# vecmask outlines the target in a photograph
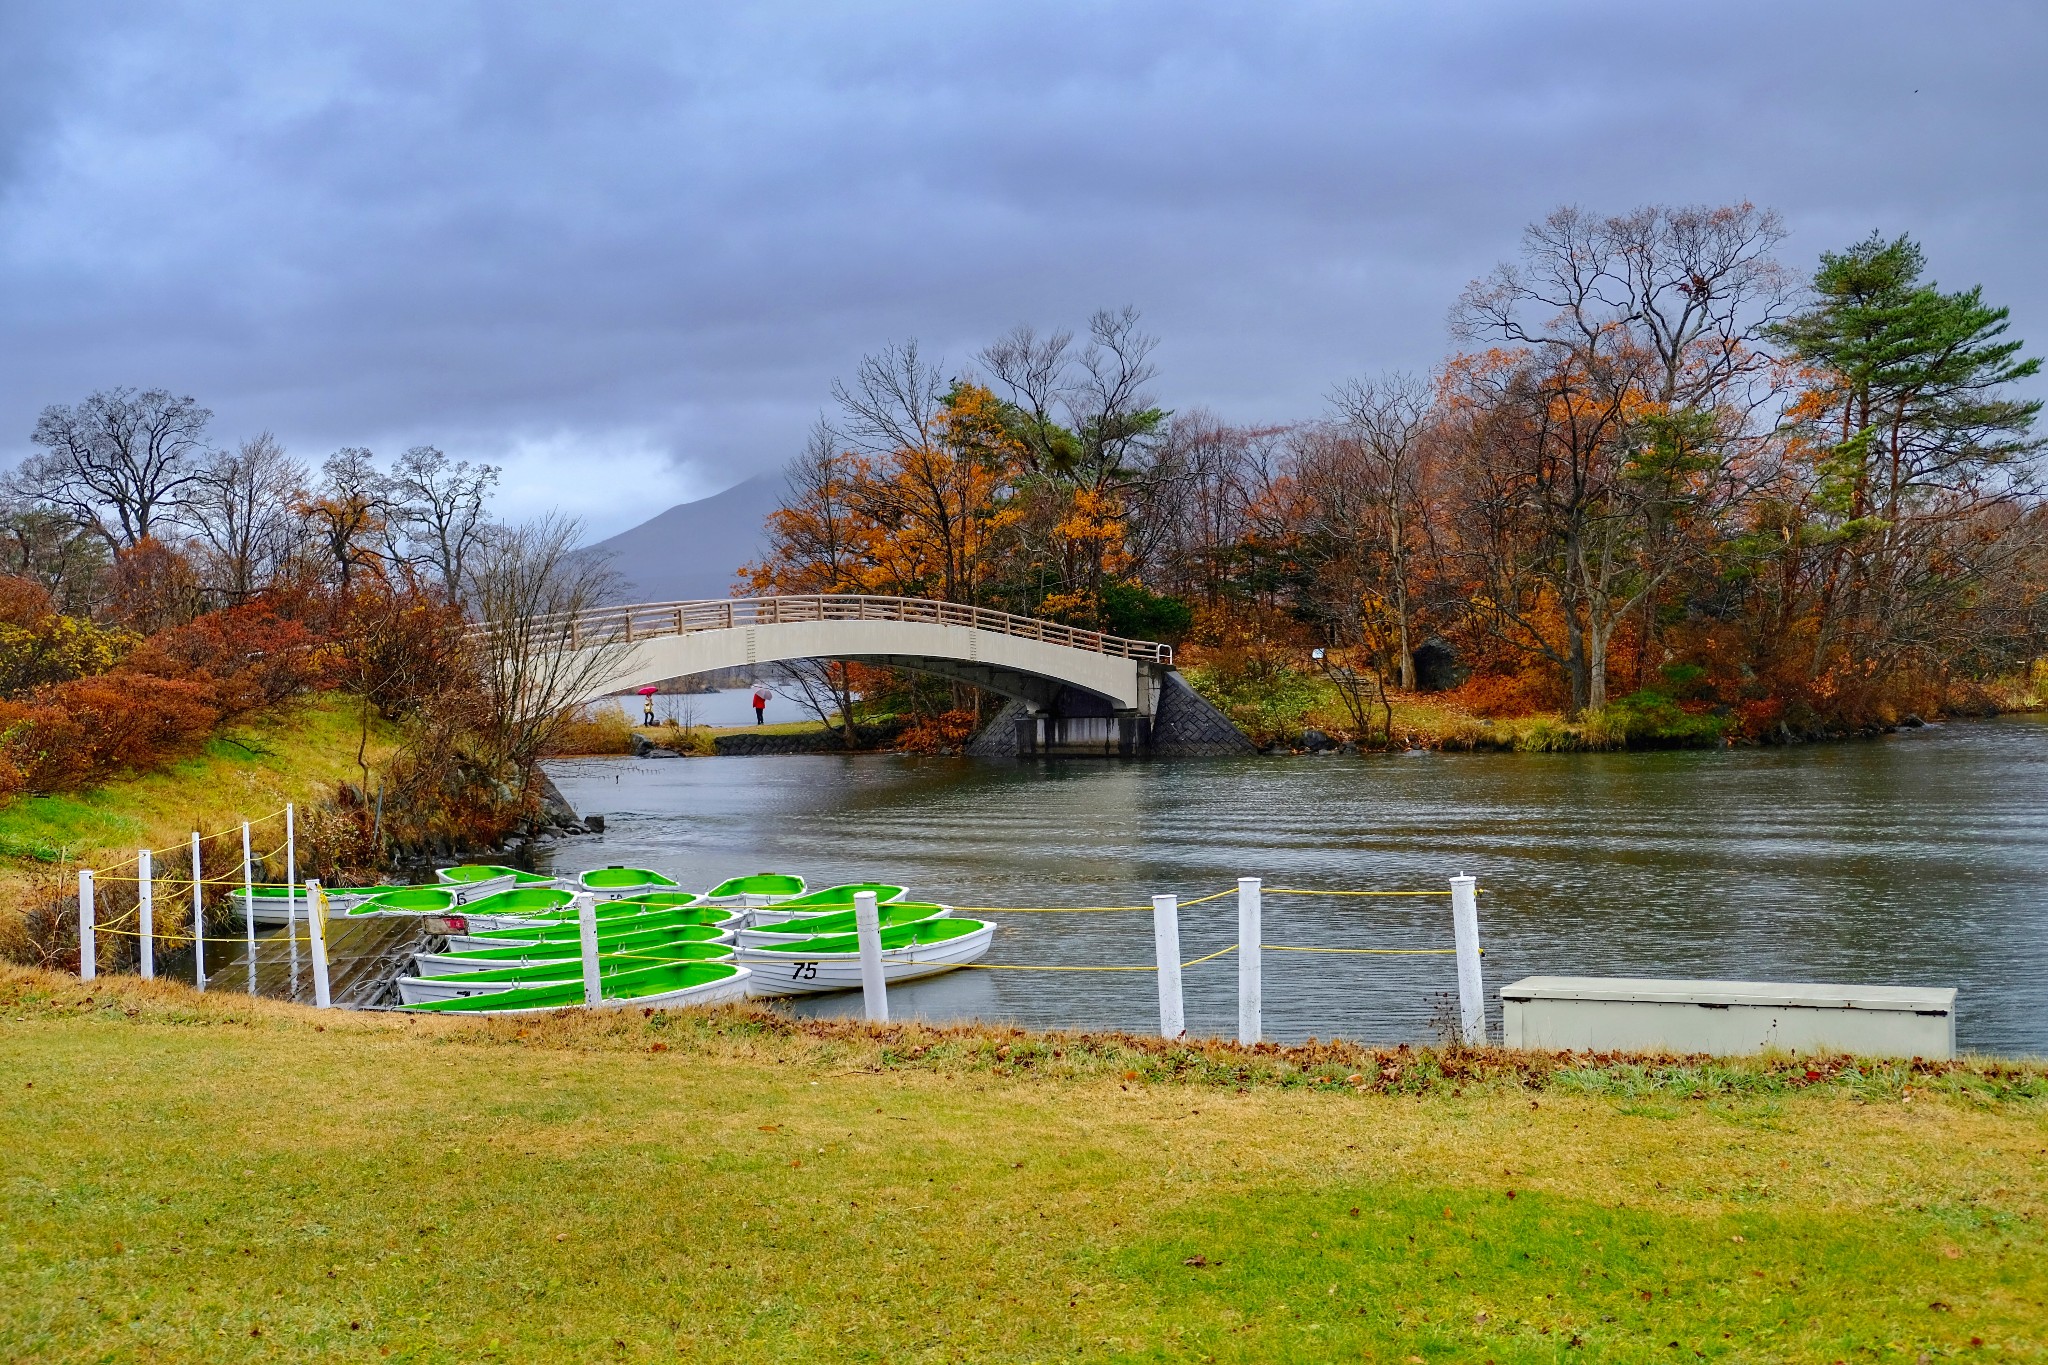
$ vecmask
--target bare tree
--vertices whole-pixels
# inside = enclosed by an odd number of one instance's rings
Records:
[[[347,446],[323,461],[321,484],[297,507],[304,521],[318,536],[342,593],[349,592],[359,572],[376,570],[383,560],[377,547],[388,521],[387,481],[368,449]]]
[[[785,686],[785,692],[826,729],[837,734],[843,747],[852,748],[856,741],[854,711],[855,703],[850,669],[844,661],[825,659],[802,659],[772,665],[773,676]]]
[[[615,589],[616,574],[605,560],[576,552],[582,528],[576,519],[551,514],[522,526],[496,529],[477,547],[471,569],[471,611],[478,624],[476,635],[492,730],[490,741],[496,756],[530,784],[535,765],[577,706],[613,676],[633,646],[604,638],[572,648],[569,623],[597,610]]]
[[[856,474],[849,456],[841,450],[836,433],[820,418],[801,453],[785,467],[786,492],[780,507],[767,518],[768,551],[761,562],[739,568],[739,592],[837,593],[858,586],[858,551],[855,518]]]
[[[213,414],[190,397],[177,397],[162,388],[141,392],[123,387],[97,391],[75,406],[51,405],[42,412],[30,439],[47,453],[25,460],[15,475],[15,487],[23,494],[69,511],[104,536],[112,549],[128,548],[161,531],[182,511],[207,454],[204,434]]]
[[[212,591],[230,604],[243,602],[274,580],[293,556],[297,537],[293,509],[308,500],[306,466],[291,458],[269,431],[245,441],[236,450],[216,452],[204,465],[191,487],[190,521],[206,552],[206,569]]]
[[[845,416],[844,435],[866,454],[887,455],[902,449],[930,449],[940,444],[940,423],[948,381],[941,364],[928,363],[922,356],[915,338],[864,357],[852,384],[834,380],[833,395]]]
[[[84,615],[90,611],[112,560],[107,544],[95,528],[80,525],[74,516],[43,503],[9,500],[0,504],[0,572],[36,582],[50,593],[56,609],[66,615]]]
[[[1521,256],[1468,287],[1452,317],[1465,336],[1509,342],[1519,350],[1462,365],[1461,424],[1471,444],[1469,506],[1489,532],[1471,541],[1485,591],[1473,610],[1481,625],[1557,661],[1570,681],[1573,713],[1606,703],[1608,647],[1629,613],[1641,608],[1647,625],[1656,594],[1710,537],[1688,537],[1686,528],[1710,523],[1739,497],[1745,453],[1761,438],[1749,419],[1769,399],[1768,364],[1759,344],[1794,292],[1769,252],[1784,235],[1777,215],[1743,204],[1721,208],[1648,208],[1610,219],[1567,207],[1526,229]]]
[[[500,467],[453,460],[432,446],[417,446],[404,452],[386,480],[390,531],[403,538],[406,558],[430,567],[452,599],[460,601],[467,597],[469,563],[489,528],[488,501],[501,476]]]
[[[1373,552],[1381,559],[1380,594],[1392,632],[1392,646],[1400,688],[1414,689],[1411,584],[1424,515],[1422,477],[1423,437],[1432,413],[1431,386],[1411,376],[1395,375],[1373,380],[1352,380],[1330,396],[1338,417],[1340,437],[1354,456],[1347,471],[1372,509]]]

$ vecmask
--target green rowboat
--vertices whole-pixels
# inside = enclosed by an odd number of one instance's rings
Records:
[[[613,865],[583,872],[577,880],[580,888],[606,900],[626,897],[637,893],[679,889],[679,883],[654,870]]]
[[[617,916],[598,916],[597,930],[600,940],[672,927],[705,926],[722,930],[731,929],[741,913],[719,907],[704,906]],[[486,930],[471,929],[467,934],[448,936],[451,951],[471,951],[494,947],[544,943],[580,944],[580,922],[573,917],[546,921],[532,921],[522,925]]]
[[[415,953],[415,973],[422,976],[580,958],[580,939],[557,942],[522,944],[446,953]],[[680,942],[729,942],[731,933],[710,925],[678,925],[662,928],[598,936],[599,952],[623,954]]]
[[[743,998],[750,972],[733,964],[713,962],[661,963],[638,971],[620,973],[603,980],[601,1007],[639,1006],[652,1008],[715,1003]],[[580,980],[567,984],[527,986],[490,994],[404,1006],[409,1011],[463,1016],[540,1012],[585,1006],[584,987]]]
[[[760,926],[801,914],[852,909],[856,894],[873,893],[879,905],[900,901],[908,893],[905,887],[889,884],[863,882],[839,884],[778,901],[756,910],[753,921]]]
[[[397,982],[402,1002],[408,1005],[530,986],[578,983],[583,979],[581,959],[567,960],[428,977],[402,976]],[[625,972],[642,970],[654,961],[730,961],[734,950],[727,944],[683,942],[643,950],[630,957],[599,955],[600,978],[609,978]]]
[[[856,928],[855,912],[850,909],[822,914],[799,916],[787,920],[741,930],[737,941],[744,946],[763,946],[789,943],[809,938],[853,933]],[[952,914],[951,907],[933,903],[896,902],[877,906],[879,926],[883,931],[924,920],[946,918]]]
[[[714,903],[732,903],[755,907],[782,901],[804,894],[806,887],[803,877],[789,874],[762,873],[727,879],[705,893],[705,898]]]

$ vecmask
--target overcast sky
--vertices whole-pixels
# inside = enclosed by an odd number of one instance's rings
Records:
[[[171,387],[213,407],[220,441],[270,428],[303,458],[355,443],[388,455],[418,442],[506,465],[506,512],[566,506],[604,534],[783,462],[860,354],[906,336],[959,361],[1014,322],[1077,326],[1096,306],[1135,304],[1159,337],[1160,400],[1261,422],[1311,415],[1336,381],[1383,368],[1429,369],[1447,350],[1446,309],[1464,282],[1514,250],[1521,226],[1566,201],[1615,212],[1646,202],[1753,201],[1783,210],[1793,231],[1784,256],[1798,267],[1873,230],[1919,236],[1943,285],[1983,284],[2037,351],[2048,347],[2048,280],[2039,243],[2048,214],[2048,5],[2039,0],[1717,4],[1319,3],[748,4],[510,3],[9,0],[0,4],[0,457],[21,455],[38,409],[112,384]]]

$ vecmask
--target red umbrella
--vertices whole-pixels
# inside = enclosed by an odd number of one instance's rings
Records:
[[[658,686],[650,685],[638,689],[638,695],[645,696],[652,696],[658,694],[659,690]]]

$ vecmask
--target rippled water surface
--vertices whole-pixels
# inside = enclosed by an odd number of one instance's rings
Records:
[[[739,872],[790,869],[822,883],[868,878],[908,883],[916,897],[994,907],[1139,904],[1158,891],[1196,898],[1252,874],[1274,887],[1438,890],[1459,869],[1479,875],[1488,990],[1531,973],[1956,985],[1962,1046],[2001,1053],[2048,1053],[2048,722],[2018,718],[1933,727],[1873,742],[1785,749],[1614,755],[1447,755],[1135,764],[1081,761],[1026,766],[888,756],[564,761],[549,769],[577,809],[607,816],[608,834],[559,846],[555,865],[569,872],[604,863],[655,866],[695,888]],[[1265,961],[1267,1035],[1425,1041],[1455,984],[1450,957],[1364,957],[1270,952]],[[893,1013],[1067,1027],[1156,1028],[1156,986],[1149,974],[965,971],[891,990]],[[1274,945],[1448,947],[1448,899],[1273,897],[1266,902],[1265,939]],[[1142,965],[1152,961],[1150,913],[1035,914],[999,912],[991,964]],[[1234,1032],[1236,968],[1228,957],[1189,971],[1185,992],[1191,1032]],[[1235,903],[1229,898],[1183,911],[1183,956],[1192,958],[1235,940]],[[858,1008],[858,995],[817,998],[803,1007],[830,1013]]]

